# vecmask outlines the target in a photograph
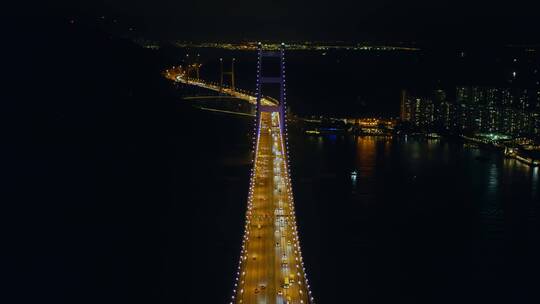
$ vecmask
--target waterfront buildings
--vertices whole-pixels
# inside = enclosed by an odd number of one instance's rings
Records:
[[[401,104],[401,120],[410,123],[416,127],[421,128],[441,129],[458,133],[495,133],[513,136],[540,136],[540,89],[526,89],[468,86],[457,86],[455,92],[455,99],[450,101],[444,91],[440,90],[435,91],[429,96],[416,96],[402,93]]]

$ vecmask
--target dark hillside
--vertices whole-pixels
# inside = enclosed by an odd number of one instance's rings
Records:
[[[4,303],[159,303],[163,262],[161,249],[168,237],[162,222],[175,196],[172,185],[175,174],[173,164],[177,157],[189,157],[193,151],[184,149],[184,155],[177,155],[172,141],[176,108],[170,85],[160,77],[160,59],[153,53],[127,41],[115,38],[98,30],[69,21],[20,20],[6,24],[10,32],[3,37],[7,43],[3,45],[4,68],[2,74],[3,89],[0,107],[1,135],[1,190],[2,261],[1,272],[9,278],[2,289],[10,292],[12,300]]]

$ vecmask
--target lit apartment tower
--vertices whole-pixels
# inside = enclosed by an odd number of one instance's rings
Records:
[[[470,100],[470,87],[462,86],[456,88],[456,102],[459,103],[468,103]]]
[[[502,108],[503,118],[501,119],[502,125],[499,132],[506,134],[515,136],[520,134],[527,133],[525,126],[524,120],[526,120],[525,116],[522,111],[514,108]]]
[[[540,110],[535,110],[531,115],[531,132],[534,134],[538,136],[540,136]]]
[[[534,92],[532,99],[532,105],[534,109],[534,110],[539,111],[540,109],[540,88],[537,88]]]
[[[505,107],[500,109],[501,117],[499,121],[498,130],[499,133],[510,134],[511,127],[512,109],[508,107]]]
[[[520,113],[519,127],[522,134],[529,134],[533,133],[533,126],[534,122],[532,113],[533,114],[535,102],[534,98],[535,96],[534,90],[523,89],[518,92],[518,105]]]
[[[435,120],[435,116],[434,105],[430,99],[410,96],[407,96],[405,102],[405,113],[406,121],[411,121],[415,126],[422,127],[428,127],[432,125]]]
[[[444,129],[448,130],[456,128],[455,127],[455,105],[447,101],[444,101],[440,103],[438,107],[436,107],[437,117],[436,119]]]
[[[432,126],[435,120],[435,109],[434,105],[432,101],[428,99],[429,100],[425,100],[425,107],[423,115],[424,117],[424,124],[427,126]]]
[[[407,100],[407,94],[406,90],[402,90],[401,92],[400,109],[400,117],[401,121],[411,121],[411,105]]]
[[[501,90],[497,88],[492,87],[488,87],[485,91],[485,103],[488,105],[499,106],[500,104]]]
[[[511,90],[509,88],[505,88],[501,90],[500,105],[499,109],[500,117],[498,127],[498,132],[511,135],[514,129],[515,114],[512,108],[514,101],[514,97]]]
[[[516,101],[516,105],[519,110],[526,110],[530,108],[529,99],[529,90],[525,89],[521,89],[523,90],[518,90],[517,95]]]
[[[501,91],[501,106],[504,107],[508,107],[512,106],[513,102],[513,95],[510,89],[506,88]]]
[[[499,128],[499,120],[501,116],[500,109],[500,95],[501,93],[499,89],[491,87],[486,89],[486,102],[485,100],[486,106],[484,119],[485,123],[485,131],[490,133],[494,132],[498,132]]]
[[[531,132],[536,135],[540,137],[540,88],[536,88],[534,91],[533,97],[531,103],[532,103],[531,122]]]
[[[484,92],[485,92],[484,88],[480,87],[471,87],[471,99],[469,111],[470,116],[469,121],[473,124],[469,126],[471,130],[478,131],[484,131],[485,127],[485,121],[484,117],[486,112],[484,106],[485,96]]]
[[[471,100],[471,88],[466,86],[456,87],[456,118],[457,128],[461,130],[467,130],[472,128],[473,124],[473,108]]]
[[[434,125],[448,130],[454,128],[453,124],[454,118],[453,120],[454,112],[454,105],[447,100],[446,92],[442,89],[438,89],[433,91],[432,95],[434,116]]]
[[[470,96],[470,100],[472,104],[476,105],[480,105],[485,103],[486,97],[486,89],[482,87],[479,87],[475,86],[470,89],[471,94]]]
[[[441,89],[438,89],[433,92],[433,102],[436,106],[443,102],[447,100],[445,91]]]

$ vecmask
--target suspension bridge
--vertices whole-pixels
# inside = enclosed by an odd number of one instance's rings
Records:
[[[201,87],[248,101],[256,106],[253,141],[254,159],[251,173],[244,231],[238,267],[235,275],[233,292],[229,303],[258,304],[314,304],[302,256],[296,220],[290,173],[287,131],[285,69],[285,47],[282,43],[281,50],[264,50],[260,43],[258,49],[256,93],[236,89],[232,80],[232,86],[224,87],[223,82],[223,69],[220,83],[206,82],[198,78],[190,78],[188,71],[171,76],[174,80],[187,84]],[[262,65],[263,59],[279,57],[280,67],[280,77],[267,77],[263,72]],[[263,96],[263,88],[267,85],[279,85],[279,99]],[[227,72],[234,80],[234,60],[231,71]]]

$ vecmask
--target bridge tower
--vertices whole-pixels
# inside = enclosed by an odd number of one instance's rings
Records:
[[[199,61],[201,55],[197,54],[196,59],[195,59],[191,61],[189,59],[189,54],[186,54],[185,66],[185,77],[187,84],[191,78],[195,78],[197,81],[200,80],[200,69],[202,65]]]
[[[257,121],[260,122],[260,112],[279,112],[280,116],[280,126],[282,134],[286,135],[286,97],[285,74],[285,45],[283,42],[279,51],[269,51],[263,50],[262,44],[259,41],[258,48],[257,79],[256,96],[256,111]],[[279,84],[279,104],[276,106],[267,106],[260,104],[263,97],[263,84]],[[278,77],[272,76],[264,76],[262,68],[262,63],[265,58],[276,58],[280,58],[280,74]],[[256,132],[259,133],[259,126],[257,126]]]
[[[202,65],[199,63],[193,63],[189,65],[188,64],[186,71],[186,79],[194,78],[197,80],[201,79],[200,78],[200,69]],[[194,77],[193,77],[189,75],[194,74]]]
[[[224,71],[223,62],[223,58],[220,58],[220,93],[221,93],[223,89],[224,77],[225,75],[230,76],[231,86],[232,91],[235,91],[235,58],[232,59],[231,64],[231,70],[229,71]]]

